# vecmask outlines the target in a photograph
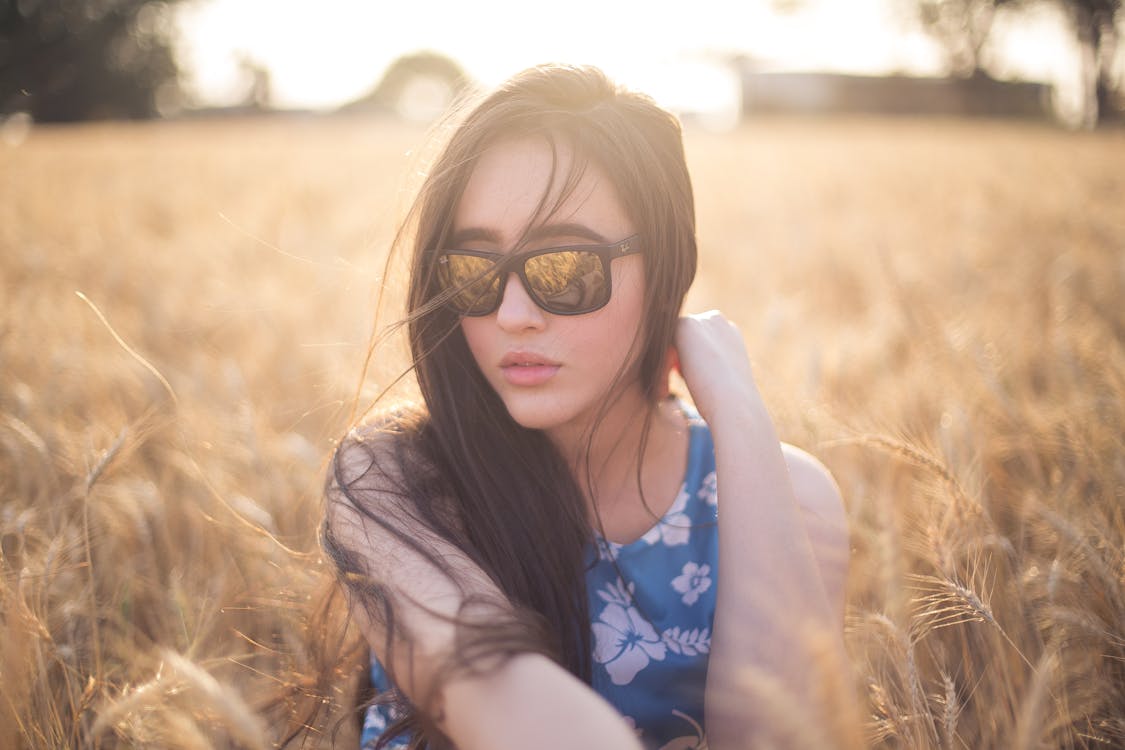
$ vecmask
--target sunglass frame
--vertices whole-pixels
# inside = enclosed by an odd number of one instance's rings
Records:
[[[460,315],[467,317],[484,317],[496,311],[502,302],[509,274],[515,273],[529,296],[540,309],[555,315],[571,316],[587,314],[602,308],[612,299],[612,276],[610,264],[614,259],[641,252],[638,235],[634,234],[618,242],[606,245],[572,245],[558,246],[517,253],[501,253],[490,251],[451,249],[441,251],[437,260],[439,267],[449,262],[449,256],[454,255],[477,257],[493,261],[493,266],[486,272],[457,288],[445,288],[445,293],[451,294],[447,304]],[[604,297],[594,306],[572,311],[562,311],[553,309],[541,299],[530,283],[526,275],[526,263],[531,259],[547,254],[574,251],[590,253],[598,257],[606,280]],[[496,274],[499,285],[495,294],[495,300],[485,311],[464,311],[455,303],[456,295],[471,285]]]

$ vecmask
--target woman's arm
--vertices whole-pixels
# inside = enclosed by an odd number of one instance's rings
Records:
[[[717,603],[706,693],[707,733],[711,750],[749,747],[771,738],[770,710],[757,692],[770,686],[805,711],[808,720],[826,719],[827,706],[817,705],[814,697],[826,676],[837,685],[843,671],[842,594],[847,562],[847,541],[839,494],[826,471],[808,455],[782,446],[757,389],[740,332],[717,312],[682,319],[676,338],[681,370],[699,412],[711,427],[715,445],[719,497],[719,567]],[[824,643],[831,643],[826,661]]]
[[[839,488],[827,468],[811,454],[782,442],[781,447],[803,523],[813,550],[837,631],[842,633],[845,607],[845,596],[850,554],[847,517]]]
[[[333,544],[346,552],[351,575],[367,579],[350,584],[351,613],[381,662],[391,667],[398,686],[462,750],[588,747],[612,749],[641,747],[632,731],[608,703],[551,659],[535,653],[521,653],[488,670],[449,670],[457,637],[456,619],[465,600],[483,601],[502,609],[508,602],[492,581],[458,549],[429,530],[415,518],[395,488],[401,486],[391,445],[394,436],[376,434],[364,440],[349,438],[337,452],[327,496],[327,530]],[[362,606],[362,589],[371,583],[377,584],[394,607],[394,623],[391,653],[387,653],[387,626],[377,607],[372,610]],[[421,553],[413,544],[420,544],[430,555]]]

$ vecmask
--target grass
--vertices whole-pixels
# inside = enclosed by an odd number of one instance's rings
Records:
[[[161,123],[35,129],[24,143],[0,151],[0,747],[271,747],[284,724],[264,704],[276,688],[302,691],[315,675],[305,649],[310,603],[327,575],[314,541],[324,463],[348,418],[371,326],[385,247],[405,203],[421,133],[378,120]],[[758,378],[784,438],[815,452],[833,469],[847,500],[853,543],[847,632],[867,746],[879,748],[1106,748],[1125,745],[1125,307],[1125,133],[1071,133],[1024,124],[918,120],[778,120],[757,121],[730,135],[689,132],[687,146],[697,193],[702,268],[688,307],[723,309],[745,332]],[[333,717],[347,716],[359,662],[354,659],[323,680]],[[302,733],[312,744],[348,743],[351,723],[332,720]],[[364,397],[391,380],[399,362],[380,359],[362,390]],[[774,698],[798,732],[801,705]]]

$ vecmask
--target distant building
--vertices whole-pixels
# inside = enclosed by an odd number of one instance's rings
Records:
[[[1051,119],[1055,118],[1052,86],[1039,83],[1001,81],[982,76],[970,78],[928,78],[897,75],[881,77],[809,72],[763,72],[744,61],[735,61],[742,83],[743,116],[778,113],[819,114],[857,114],[979,116]]]

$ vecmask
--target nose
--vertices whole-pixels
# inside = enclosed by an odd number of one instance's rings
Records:
[[[497,312],[497,323],[503,330],[513,332],[542,329],[546,323],[545,314],[529,295],[518,275],[513,272],[508,275],[502,297]]]

